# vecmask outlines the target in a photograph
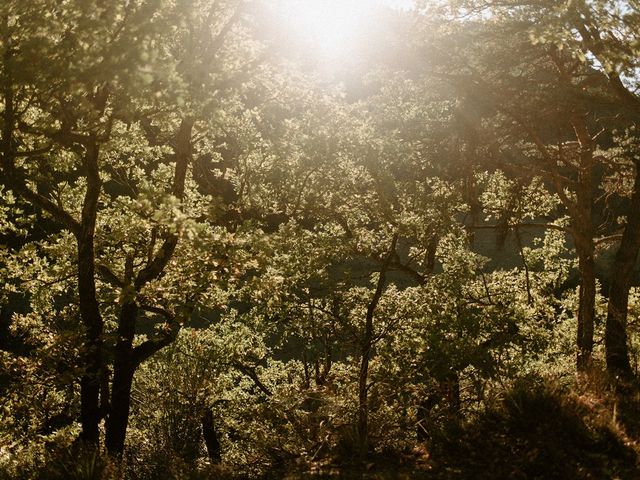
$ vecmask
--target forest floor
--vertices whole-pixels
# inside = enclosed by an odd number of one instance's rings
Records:
[[[347,453],[329,455],[317,462],[298,462],[294,465],[286,465],[263,476],[264,480],[320,480],[324,479],[399,480],[415,479],[434,480],[640,480],[640,394],[637,388],[616,396],[606,385],[593,382],[561,388],[539,381],[520,383],[476,414],[466,416],[464,421],[445,419],[429,429],[430,441],[403,452],[370,455],[363,463]],[[174,478],[199,480],[244,479],[247,475],[219,466],[210,470],[175,476],[166,472],[160,476],[147,477],[136,474],[133,478]],[[65,469],[63,475],[38,477],[65,480],[73,478],[122,478],[118,475],[68,475],[70,471],[82,472],[95,469],[80,469],[77,460],[69,459],[75,470]]]
[[[428,446],[404,457],[373,459],[362,467],[334,467],[314,472],[285,475],[288,480],[331,478],[383,480],[399,479],[454,480],[498,480],[502,479],[543,480],[609,480],[640,480],[640,397],[636,394],[620,397],[588,386],[582,390],[569,393],[542,386],[531,388],[530,385],[516,388],[482,413],[463,423],[449,422],[434,434]]]

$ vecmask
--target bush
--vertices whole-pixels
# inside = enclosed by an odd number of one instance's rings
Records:
[[[435,473],[439,478],[456,479],[472,478],[477,479],[579,479],[624,478],[636,470],[637,453],[625,445],[618,432],[603,421],[593,406],[589,406],[579,398],[565,393],[538,378],[520,381],[499,401],[468,422],[449,424],[434,436],[431,447],[434,460]]]

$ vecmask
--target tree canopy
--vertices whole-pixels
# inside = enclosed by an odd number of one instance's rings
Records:
[[[377,471],[385,478],[405,472],[409,478],[632,478],[638,466],[638,252],[640,248],[640,97],[638,93],[640,7],[635,1],[479,1],[475,0],[326,4],[319,11],[294,0],[271,2],[238,0],[5,0],[0,6],[0,361],[0,478],[270,478],[274,476]]]

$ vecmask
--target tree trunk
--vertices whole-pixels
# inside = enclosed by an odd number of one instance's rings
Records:
[[[359,377],[358,388],[359,395],[358,398],[358,420],[357,429],[359,446],[359,452],[362,457],[366,456],[368,449],[368,381],[369,357],[371,348],[373,325],[371,321],[367,320],[365,328],[365,337],[363,342],[362,355]]]
[[[128,288],[133,288],[132,298],[126,299],[121,310],[118,327],[118,338],[115,349],[114,368],[110,410],[106,424],[106,437],[105,441],[108,452],[116,457],[120,457],[124,450],[130,407],[131,388],[135,371],[139,364],[161,349],[170,344],[175,338],[179,329],[179,323],[159,338],[150,339],[133,349],[133,344],[139,307],[136,303],[135,292],[139,292],[147,283],[161,276],[174,253],[179,240],[179,234],[171,233],[166,238],[157,255],[150,260],[133,280],[133,260],[128,260],[125,268]],[[176,165],[171,193],[181,200],[184,196],[185,180],[191,157],[191,137],[194,120],[184,118],[176,134],[174,148]],[[162,312],[170,323],[177,323],[171,312]]]
[[[86,327],[86,340],[82,357],[84,372],[80,381],[81,410],[80,415],[80,421],[82,426],[81,439],[87,444],[97,446],[99,442],[99,425],[101,418],[101,413],[99,397],[101,388],[102,360],[102,322],[100,317],[95,315],[93,305],[83,305],[81,300],[81,314]]]
[[[594,229],[592,217],[593,199],[593,168],[594,162],[593,153],[594,147],[593,140],[588,130],[583,114],[576,113],[571,120],[580,148],[580,152],[576,190],[576,206],[572,220],[581,280],[579,290],[578,329],[577,330],[577,354],[576,361],[577,371],[583,373],[588,371],[591,365],[594,336],[596,287]]]
[[[358,390],[359,393],[357,430],[360,456],[365,457],[368,451],[368,392],[369,388],[368,381],[369,363],[371,350],[373,346],[373,337],[374,329],[373,320],[374,314],[384,289],[386,282],[386,274],[391,261],[396,253],[396,247],[398,236],[396,233],[393,238],[389,252],[383,262],[373,297],[367,309],[364,336],[362,344],[361,363],[359,375]]]
[[[110,410],[106,423],[106,434],[105,443],[108,452],[117,457],[121,456],[124,449],[130,406],[130,399],[132,383],[136,365],[133,358],[133,341],[135,334],[135,327],[138,310],[135,301],[128,301],[122,306],[118,329],[118,339],[115,350],[113,382],[111,395]]]
[[[607,371],[611,377],[626,380],[632,379],[633,374],[629,359],[627,340],[627,324],[628,298],[633,272],[640,247],[640,168],[636,164],[636,170],[633,193],[628,211],[627,223],[624,229],[623,236],[614,261],[609,293],[607,317],[605,329],[605,342]]]
[[[594,339],[595,308],[596,288],[595,263],[593,253],[579,253],[579,269],[581,278],[580,282],[579,291],[578,328],[577,329],[577,368],[578,372],[586,372],[589,368],[591,364]]]
[[[613,378],[618,378],[624,380],[630,380],[633,376],[632,370],[629,359],[626,328],[627,318],[629,283],[624,279],[619,277],[614,273],[610,286],[607,317],[605,329],[605,344],[607,372]],[[613,272],[618,272],[617,268]]]
[[[131,390],[135,368],[132,363],[128,364],[121,362],[114,370],[110,411],[106,423],[105,445],[109,453],[115,457],[121,457],[124,449],[130,406]]]
[[[95,279],[94,237],[98,198],[101,190],[101,183],[98,173],[98,146],[94,135],[85,147],[85,152],[82,159],[87,178],[87,187],[83,203],[81,223],[79,223],[58,205],[32,191],[25,183],[15,164],[16,153],[13,135],[18,115],[15,104],[12,65],[12,56],[13,48],[8,26],[9,19],[6,14],[2,19],[2,38],[5,49],[2,58],[3,63],[2,92],[4,107],[2,115],[3,119],[0,146],[2,153],[2,164],[4,180],[9,180],[10,188],[32,204],[48,212],[66,226],[75,234],[78,254],[77,263],[77,275],[80,315],[85,331],[85,339],[81,362],[84,371],[80,382],[81,398],[80,419],[82,427],[81,438],[86,444],[97,446],[99,442],[99,425],[101,414],[99,402],[102,367],[102,335],[103,325],[96,296]]]
[[[85,329],[85,341],[83,359],[84,372],[81,379],[81,409],[82,439],[86,444],[99,445],[99,425],[101,418],[101,412],[99,399],[103,369],[102,346],[103,323],[96,294],[94,239],[99,197],[101,189],[101,181],[99,177],[98,158],[99,151],[94,136],[92,139],[86,147],[86,152],[83,158],[83,165],[87,181],[87,187],[83,203],[80,227],[76,233],[78,260],[77,272],[80,316]]]
[[[219,464],[221,461],[221,447],[215,427],[213,412],[208,407],[204,413],[201,422],[203,435],[209,458],[212,464]]]

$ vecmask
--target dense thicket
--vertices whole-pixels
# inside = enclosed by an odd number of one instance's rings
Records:
[[[637,414],[638,314],[637,259],[640,248],[640,98],[637,94],[640,6],[634,1],[584,1],[421,2],[411,11],[376,10],[386,40],[362,46],[354,65],[321,72],[269,24],[269,7],[239,0],[67,0],[7,0],[0,5],[0,383],[0,478],[206,478],[281,475],[285,472],[366,470],[438,478],[632,478],[636,473],[640,420]]]

